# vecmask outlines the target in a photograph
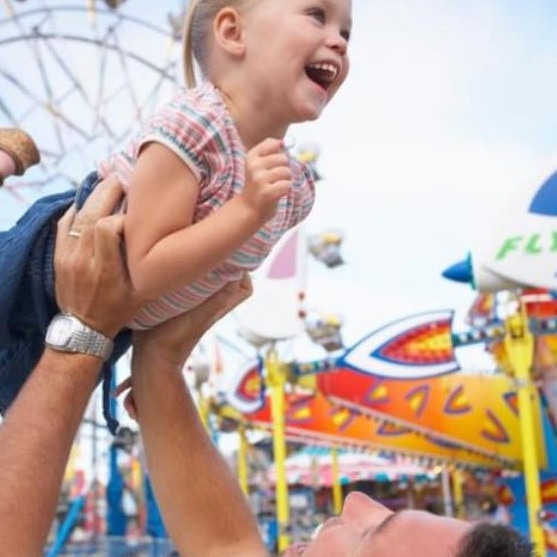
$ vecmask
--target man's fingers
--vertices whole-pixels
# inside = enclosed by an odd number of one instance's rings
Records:
[[[62,217],[58,221],[58,233],[62,234],[67,235],[74,220],[76,212],[75,205],[72,204],[66,211]]]
[[[115,398],[116,398],[126,391],[132,387],[132,378],[128,377],[118,385],[111,391],[111,396]]]
[[[133,395],[132,384],[132,377],[128,377],[111,391],[111,396],[115,398],[119,396],[123,393],[127,393],[123,401],[124,407],[132,419],[137,420],[137,410],[135,402]]]
[[[126,395],[124,402],[124,407],[130,416],[133,420],[138,421],[138,417],[137,406],[134,399],[133,390]]]
[[[81,232],[91,224],[103,217],[107,216],[115,212],[119,205],[123,197],[123,191],[121,186],[115,177],[109,176],[97,185],[85,203],[82,209],[76,214],[71,229]]]
[[[249,274],[246,272],[243,276],[239,283],[239,287],[243,294],[245,300],[253,294],[253,283]]]
[[[207,301],[206,304],[212,304],[215,317],[215,321],[227,314],[248,298],[250,297],[253,291],[251,280],[247,272],[240,281],[236,281],[228,284],[220,291]]]
[[[236,291],[231,295],[229,299],[225,304],[225,310],[227,313],[232,310],[244,301],[250,297],[253,293],[253,286],[251,280],[247,272],[242,279],[238,284]]]
[[[253,292],[253,284],[250,275],[246,272],[240,280],[233,283],[229,283],[224,290],[229,289],[230,304],[237,304],[243,301],[251,296]]]
[[[57,239],[55,253],[55,265],[68,253],[68,249],[72,242],[76,242],[76,239],[69,237],[69,232],[75,217],[76,210],[75,209],[75,205],[72,205],[57,222]]]
[[[95,241],[94,245],[95,255],[108,266],[122,266],[123,262],[122,258],[121,243],[124,227],[124,215],[113,215],[100,219],[95,225]]]
[[[201,304],[188,312],[185,317],[187,325],[191,330],[206,331],[215,323],[236,307],[252,294],[251,280],[247,274],[240,280],[229,283],[219,291],[206,300]]]

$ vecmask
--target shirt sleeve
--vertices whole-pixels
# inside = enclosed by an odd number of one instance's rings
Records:
[[[145,128],[137,144],[137,157],[143,146],[150,142],[156,142],[165,146],[175,153],[189,168],[201,184],[207,184],[210,180],[211,175],[215,170],[215,161],[219,159],[219,153],[226,149],[226,142],[222,135],[223,123],[222,115],[214,108],[205,106],[196,99],[190,97],[186,92],[177,96],[154,115]]]
[[[293,158],[291,160],[291,167],[293,174],[293,184],[292,189],[288,197],[288,209],[286,215],[286,226],[288,229],[294,227],[306,218],[310,212],[314,204],[315,198],[315,182],[312,171],[307,165]]]

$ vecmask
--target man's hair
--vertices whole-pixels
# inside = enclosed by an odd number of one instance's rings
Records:
[[[481,522],[472,528],[460,541],[455,557],[535,557],[534,550],[532,544],[515,530],[507,525],[485,522]]]

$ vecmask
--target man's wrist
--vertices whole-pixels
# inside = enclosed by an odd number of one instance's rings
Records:
[[[54,316],[47,330],[45,342],[48,347],[56,351],[81,354],[96,357],[106,362],[112,354],[113,346],[113,341],[109,337],[85,324],[77,317],[68,313],[64,313]]]
[[[143,369],[158,368],[163,368],[172,371],[176,369],[181,370],[187,358],[193,349],[198,343],[202,335],[189,335],[185,332],[179,335],[177,330],[165,331],[165,323],[153,329],[146,330],[134,331],[133,338],[133,350],[132,355],[134,366]]]
[[[69,352],[57,350],[45,345],[43,355],[50,360],[64,361],[71,364],[72,368],[79,369],[94,370],[97,374],[104,362],[98,357],[93,355],[76,352]]]
[[[46,346],[41,359],[41,367],[45,369],[50,381],[55,381],[57,377],[59,381],[66,381],[78,388],[86,388],[92,391],[98,383],[101,371],[102,361],[100,358],[86,354],[63,352],[52,349]]]
[[[157,376],[163,373],[176,373],[181,374],[183,367],[183,363],[179,358],[170,357],[161,350],[136,350],[135,345],[132,354],[132,372],[135,374],[151,374],[154,370]]]

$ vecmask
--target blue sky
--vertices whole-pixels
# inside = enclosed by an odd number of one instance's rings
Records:
[[[554,101],[557,90],[557,79],[554,69],[556,6],[551,2],[466,1],[383,1],[356,2],[351,78],[321,121],[298,132],[305,138],[319,137],[322,148],[320,167],[326,179],[309,226],[334,226],[345,230],[347,265],[328,274],[310,275],[308,293],[346,316],[345,340],[354,340],[384,323],[416,312],[447,308],[457,310],[457,323],[474,296],[468,288],[442,280],[439,273],[489,235],[496,216],[512,200],[513,192],[536,187],[555,168],[557,160]],[[474,354],[467,365],[488,365]]]
[[[443,268],[462,257],[489,234],[495,217],[520,189],[537,186],[557,165],[557,73],[555,69],[557,6],[551,1],[479,0],[354,0],[354,29],[351,44],[352,72],[345,86],[319,121],[292,128],[289,140],[296,145],[315,142],[320,148],[319,170],[325,178],[318,185],[318,200],[305,228],[312,233],[328,228],[341,229],[345,235],[344,254],[347,265],[328,271],[312,261],[309,265],[307,294],[310,307],[344,316],[344,339],[349,346],[374,329],[403,316],[436,309],[456,309],[458,326],[474,295],[468,288],[450,283],[440,277]],[[143,0],[129,0],[122,6],[125,13],[163,25],[168,11],[176,11],[180,3],[166,0],[154,3]],[[155,59],[168,54],[153,35],[131,25],[122,30],[122,38],[131,49],[144,49]],[[3,225],[15,218],[22,207],[0,190],[0,221]],[[0,24],[0,69],[9,65],[16,47],[29,56],[23,45],[10,45],[9,56],[3,54],[1,40],[16,31],[14,24]],[[286,351],[302,359],[318,357],[324,353],[301,340]],[[68,26],[60,19],[59,28],[89,34],[91,22],[83,16]],[[24,123],[38,134],[46,117],[31,109]],[[463,363],[483,367],[489,364],[475,352]],[[6,99],[7,85],[0,78],[0,99],[15,107],[13,97]],[[233,322],[221,329],[236,343]],[[13,3],[19,13],[29,4]],[[91,59],[80,53],[85,69]],[[0,125],[8,124],[0,111]],[[51,6],[65,3],[53,1],[44,3]]]

